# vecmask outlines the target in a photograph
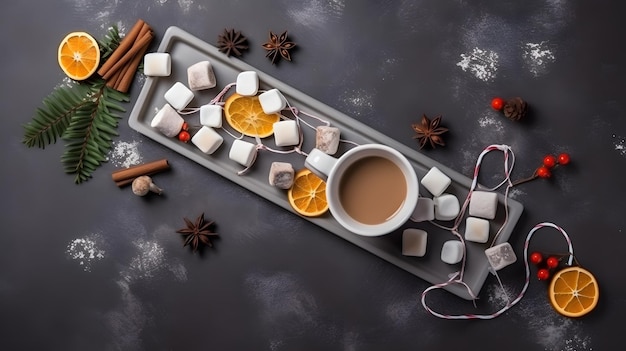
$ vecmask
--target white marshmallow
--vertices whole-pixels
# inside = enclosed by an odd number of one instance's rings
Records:
[[[333,155],[337,152],[340,140],[340,131],[337,127],[323,126],[318,126],[316,129],[316,148],[326,153],[326,154]]]
[[[469,215],[489,219],[494,219],[496,215],[497,208],[498,202],[497,193],[493,192],[481,191],[474,191],[472,193],[469,205]]]
[[[244,96],[253,96],[257,94],[259,85],[259,81],[257,72],[253,71],[245,71],[238,74],[236,82],[236,90],[237,94]]]
[[[411,256],[422,257],[425,255],[427,246],[427,232],[423,230],[410,228],[403,231],[402,242],[402,254],[406,256]]]
[[[169,76],[171,73],[171,57],[169,53],[149,53],[144,56],[143,72],[147,76]]]
[[[447,221],[448,220],[453,220],[459,214],[460,210],[460,205],[457,197],[451,194],[442,194],[434,198],[433,199],[435,210],[435,219]]]
[[[246,167],[250,166],[254,160],[256,156],[256,146],[253,144],[239,139],[235,139],[231,147],[229,154],[229,158],[234,161]]]
[[[220,147],[223,142],[223,137],[219,134],[213,129],[209,127],[204,126],[191,138],[191,142],[199,148],[203,153],[208,154],[212,154]]]
[[[290,163],[282,162],[273,162],[271,165],[269,175],[269,184],[278,188],[287,190],[292,187],[294,180],[294,174],[295,172],[293,167]]]
[[[466,218],[465,232],[464,236],[466,240],[479,243],[487,243],[489,236],[489,221],[481,218],[471,217]]]
[[[268,114],[272,114],[277,113],[283,110],[286,106],[287,101],[282,94],[278,89],[271,89],[260,94],[258,98],[264,113]]]
[[[517,259],[513,249],[508,242],[505,242],[500,244],[496,245],[485,250],[485,252],[487,259],[493,270],[497,271],[517,261]]]
[[[294,120],[283,120],[273,124],[273,129],[275,142],[276,146],[280,146],[297,145],[300,137],[297,122]]]
[[[200,107],[200,123],[204,126],[215,128],[221,128],[222,122],[223,108],[219,105],[211,104],[207,104]]]
[[[432,167],[421,180],[421,184],[435,197],[441,195],[447,188],[451,183],[451,179],[436,167]]]
[[[192,90],[202,90],[212,88],[216,86],[216,80],[214,72],[211,63],[208,61],[201,61],[192,65],[187,69],[188,81],[189,88]]]
[[[163,134],[169,137],[173,137],[177,135],[181,131],[184,120],[169,104],[165,104],[162,109],[160,109],[151,122],[151,127],[155,128]]]
[[[192,91],[183,84],[177,81],[171,88],[167,90],[164,96],[166,100],[171,106],[177,110],[181,110],[185,108],[193,99],[194,95]]]
[[[462,260],[463,256],[463,245],[461,241],[455,240],[449,240],[443,243],[441,254],[441,260],[446,263],[450,264],[454,264],[458,263]]]
[[[419,197],[416,206],[412,215],[410,219],[416,222],[430,221],[435,219],[435,207],[434,202],[432,199],[424,197]]]

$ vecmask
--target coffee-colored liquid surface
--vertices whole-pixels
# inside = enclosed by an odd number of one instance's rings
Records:
[[[345,172],[341,182],[339,198],[345,211],[355,220],[365,224],[373,225],[383,223],[394,215],[401,207],[405,199],[407,191],[407,186],[405,178],[400,168],[391,161],[379,156],[370,156],[357,161]]]

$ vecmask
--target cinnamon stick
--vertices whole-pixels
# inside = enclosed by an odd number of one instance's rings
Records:
[[[152,174],[169,169],[170,168],[167,159],[163,159],[151,162],[133,166],[123,169],[112,172],[112,179],[116,184],[120,182],[129,181],[128,183],[122,184],[123,185],[130,183],[134,179],[142,175],[148,175]]]
[[[133,80],[138,67],[146,52],[150,43],[149,40],[135,55],[135,56],[127,65],[124,69],[120,70],[121,73],[114,86],[114,89],[123,93],[125,93],[128,91]],[[152,37],[152,34],[149,35]]]
[[[113,65],[120,60],[121,57],[132,47],[145,23],[142,19],[138,19],[136,23],[133,26],[131,30],[122,40],[119,46],[115,49],[111,55],[107,60],[100,68],[97,73],[101,76],[108,72]]]
[[[148,27],[147,28],[144,34],[140,33],[140,35],[129,50],[123,54],[123,55],[118,61],[114,63],[112,67],[102,75],[102,79],[108,80],[120,69],[128,62],[141,50],[150,43],[153,37],[152,32],[148,25],[144,23],[144,28]],[[144,30],[142,27],[142,33]],[[111,61],[109,59],[107,62]]]

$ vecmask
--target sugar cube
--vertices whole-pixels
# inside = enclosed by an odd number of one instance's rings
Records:
[[[489,221],[485,219],[473,217],[467,217],[466,219],[465,232],[464,236],[466,240],[479,243],[487,243],[489,236]]]
[[[223,108],[219,105],[211,104],[207,104],[200,107],[200,123],[204,126],[216,128],[221,128],[222,124],[222,120]]]
[[[432,167],[425,175],[421,180],[421,184],[435,197],[441,195],[447,188],[451,183],[451,179],[440,170],[436,167]]]
[[[199,148],[203,153],[208,154],[212,154],[220,147],[223,142],[223,137],[213,129],[209,127],[204,126],[199,129],[193,137],[192,136],[191,142]]]
[[[236,90],[237,94],[244,96],[253,96],[257,94],[259,85],[259,81],[257,72],[253,71],[245,71],[238,74],[236,81]]]
[[[443,245],[441,251],[441,260],[446,263],[450,264],[454,264],[458,263],[462,260],[464,253],[463,243],[458,240],[447,240]]]
[[[493,192],[483,191],[473,191],[470,199],[469,208],[469,215],[489,219],[494,219],[496,215],[497,207],[498,204],[497,193]]]
[[[235,139],[231,147],[229,154],[229,158],[234,161],[246,167],[250,166],[254,160],[256,156],[256,147],[254,144],[239,139]]]
[[[300,137],[297,122],[294,120],[283,120],[273,124],[274,137],[276,146],[298,145]]]
[[[171,73],[171,57],[169,53],[149,53],[144,56],[144,60],[143,71],[146,76],[169,76]]]
[[[403,231],[402,242],[402,254],[406,256],[411,256],[422,257],[426,254],[427,240],[427,232],[420,229],[408,228]]]
[[[269,175],[269,184],[278,188],[283,189],[288,189],[292,187],[294,179],[294,174],[295,172],[293,167],[290,163],[282,162],[273,162],[271,165]]]
[[[192,90],[202,90],[212,88],[216,86],[216,80],[214,72],[211,63],[208,61],[200,61],[188,67],[187,71],[189,88]]]
[[[434,205],[435,209],[435,219],[447,221],[448,220],[452,220],[456,218],[460,211],[460,205],[457,197],[451,194],[440,194],[442,195],[433,198]]]
[[[411,217],[411,221],[412,220],[416,222],[430,221],[435,219],[435,207],[434,202],[432,199],[425,197],[419,197],[415,208]]]
[[[316,148],[330,155],[334,155],[337,151],[340,140],[340,131],[338,128],[329,126],[318,126],[316,129]]]
[[[151,122],[151,127],[155,128],[163,134],[169,137],[173,137],[177,135],[181,131],[184,120],[169,104],[165,104],[157,113]]]
[[[171,88],[167,90],[164,96],[166,100],[173,108],[177,110],[181,110],[185,108],[192,100],[194,96],[193,92],[183,84],[177,81]]]
[[[500,244],[496,245],[485,250],[485,252],[487,259],[493,270],[497,271],[517,261],[517,259],[513,249],[508,242],[505,242]]]
[[[272,114],[277,113],[283,110],[286,106],[286,100],[282,94],[278,89],[272,89],[262,93],[258,96],[259,100],[264,113],[268,114]]]

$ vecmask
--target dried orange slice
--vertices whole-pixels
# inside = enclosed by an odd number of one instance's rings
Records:
[[[304,216],[313,217],[323,215],[328,209],[328,205],[326,197],[326,182],[306,168],[299,171],[295,174],[293,186],[288,191],[288,196],[289,202],[296,212]]]
[[[570,317],[579,317],[584,315],[594,309],[599,299],[599,289],[598,284],[594,276],[588,271],[580,267],[572,266],[555,273],[548,290],[550,301],[554,309],[561,314]]]
[[[241,133],[248,136],[264,138],[273,134],[273,124],[281,119],[278,114],[265,114],[260,104],[258,96],[242,96],[235,93],[226,100],[224,107],[224,114],[229,125],[236,130]]]
[[[85,32],[72,32],[65,37],[61,42],[58,49],[58,62],[61,68],[69,78],[79,81],[89,78],[97,69],[100,62],[100,51],[98,43],[92,36]]]

